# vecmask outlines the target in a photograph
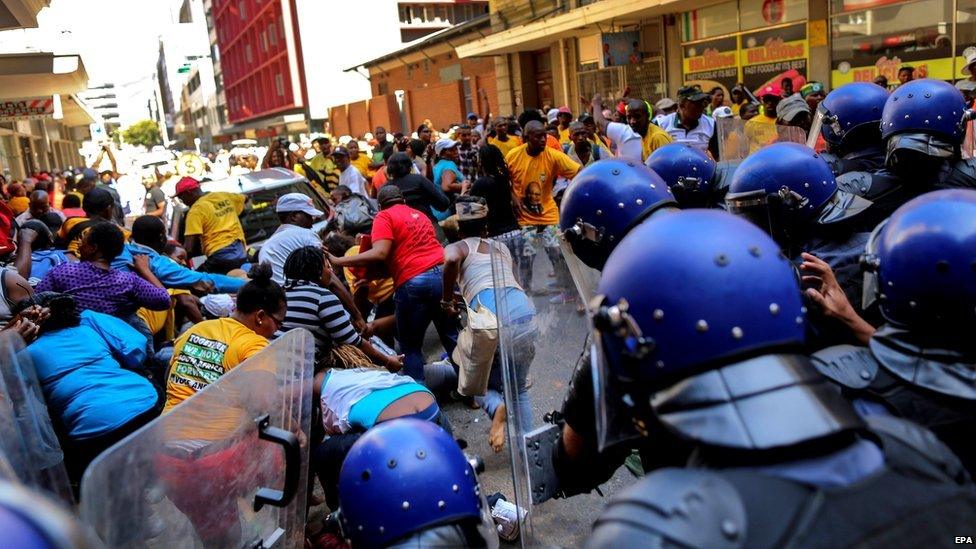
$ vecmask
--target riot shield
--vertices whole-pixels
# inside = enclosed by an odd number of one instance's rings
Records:
[[[304,539],[314,346],[310,332],[294,329],[192,397],[103,453],[91,464],[82,481],[81,515],[109,547],[301,547]]]
[[[763,123],[751,120],[747,121],[736,118],[721,118],[716,121],[716,131],[719,150],[719,157],[721,161],[741,160],[765,146],[777,142],[789,142],[807,145],[807,135],[802,128],[797,127]]]
[[[581,261],[574,253],[571,245],[561,233],[559,239],[560,250],[572,277],[574,286],[583,304],[590,302],[595,293],[600,276],[600,272],[590,267]]]
[[[0,477],[13,478],[32,488],[39,489],[68,504],[73,504],[73,499],[61,449],[30,356],[24,349],[24,344],[20,336],[10,332],[0,332],[0,463]]]
[[[578,362],[589,359],[584,353],[588,324],[586,315],[577,311],[577,302],[566,303],[562,295],[551,301],[551,296],[534,293],[529,298],[512,281],[511,264],[507,254],[492,251],[492,265],[497,317],[499,321],[499,362],[502,368],[507,416],[507,445],[510,455],[516,502],[525,512],[520,525],[522,546],[548,546],[577,547],[583,545],[595,520],[604,506],[602,494],[594,492],[563,499],[553,498],[559,490],[552,462],[552,452],[561,428],[551,423],[554,418],[552,412],[560,410]],[[553,268],[550,262],[563,257],[554,253],[539,253],[532,266],[535,281],[544,280]],[[609,484],[600,487],[604,494],[622,484],[630,474],[619,470]],[[586,401],[586,412],[592,413],[594,406],[591,398]]]

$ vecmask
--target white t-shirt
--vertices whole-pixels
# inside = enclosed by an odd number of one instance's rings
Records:
[[[306,246],[321,247],[321,240],[314,231],[294,225],[285,224],[280,226],[272,236],[261,246],[258,258],[259,262],[270,262],[273,272],[273,280],[279,284],[284,284],[285,280],[283,270],[285,261],[294,250]]]
[[[661,121],[660,126],[671,135],[674,142],[686,144],[705,152],[707,151],[709,142],[715,131],[715,123],[714,119],[704,114],[700,117],[698,125],[689,131],[678,125],[679,122],[678,113],[676,112],[665,116]]]
[[[28,209],[17,216],[15,219],[19,225],[22,225],[28,221],[35,219],[31,213],[29,209]],[[61,211],[51,207],[48,211],[54,213],[60,217],[62,222],[65,220],[65,215]]]
[[[638,134],[627,124],[614,122],[608,123],[607,135],[616,147],[617,154],[616,158],[626,160],[631,160],[638,163],[642,163],[643,147],[643,138]]]
[[[348,186],[352,192],[352,193],[367,196],[366,188],[365,187],[366,181],[365,179],[356,167],[350,164],[343,172],[341,172],[338,184]]]
[[[333,369],[328,372],[322,384],[320,402],[323,423],[326,433],[331,434],[346,433],[352,429],[349,419],[349,414],[354,404],[374,391],[385,389],[406,384],[415,383],[413,379],[407,376],[393,374],[385,370],[358,368],[352,369]]]

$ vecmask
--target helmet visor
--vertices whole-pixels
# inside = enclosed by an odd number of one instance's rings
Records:
[[[872,232],[866,244],[864,253],[860,256],[860,262],[863,273],[862,310],[866,311],[875,304],[880,294],[880,286],[877,272],[879,264],[877,253],[881,234],[889,219],[886,219],[878,224]]]
[[[575,287],[583,303],[589,303],[593,298],[596,292],[596,288],[600,278],[600,271],[592,268],[585,264],[575,253],[564,233],[560,235],[559,242],[560,249],[569,269]]]
[[[774,229],[771,217],[768,196],[765,190],[761,190],[730,194],[726,198],[726,205],[729,212],[738,216],[745,218],[771,235]]]

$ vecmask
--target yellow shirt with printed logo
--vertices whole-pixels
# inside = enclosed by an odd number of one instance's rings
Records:
[[[527,145],[521,145],[510,152],[505,159],[511,175],[512,191],[519,204],[518,219],[521,226],[544,225],[557,225],[559,221],[559,211],[552,194],[553,186],[557,177],[573,179],[581,167],[563,152],[546,147],[536,156],[528,155]]]
[[[208,256],[238,241],[245,244],[245,238],[239,215],[243,212],[246,199],[245,195],[222,192],[205,193],[190,209],[185,220],[185,236],[199,235],[204,254]]]

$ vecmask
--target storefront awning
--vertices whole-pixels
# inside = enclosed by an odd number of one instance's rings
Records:
[[[86,89],[88,84],[88,76],[80,56],[76,55],[55,55],[51,53],[19,53],[0,55],[0,99],[42,96],[58,94],[67,95]]]
[[[65,95],[61,96],[62,111],[63,115],[62,122],[65,126],[71,127],[80,126],[87,126],[95,122],[95,116],[85,104],[74,95]]]
[[[674,0],[602,0],[580,8],[507,29],[456,47],[457,55],[461,58],[498,55],[546,48],[555,41],[564,38],[578,37],[581,31],[603,32],[611,30],[612,26],[635,24],[647,18],[680,11],[685,11],[720,2],[722,0],[696,0],[681,2]]]
[[[16,29],[23,28],[34,28],[38,26],[37,19],[37,15],[40,10],[50,4],[50,0],[3,0],[0,3],[0,30]]]

